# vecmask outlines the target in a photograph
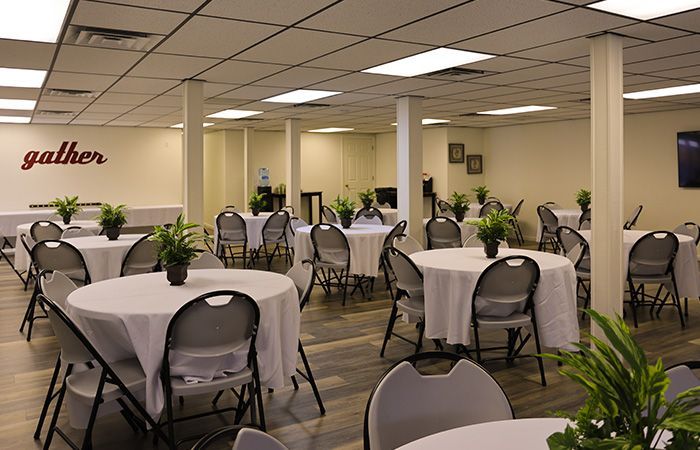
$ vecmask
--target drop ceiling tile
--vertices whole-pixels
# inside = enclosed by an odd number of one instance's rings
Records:
[[[36,100],[39,95],[41,90],[38,88],[27,88],[5,87],[0,87],[0,98],[9,99],[15,99]]]
[[[0,54],[2,57],[0,60],[0,66],[5,67],[45,70],[49,68],[54,53],[56,48],[55,44],[44,43],[2,39],[0,39]]]
[[[427,51],[432,49],[432,47],[423,45],[397,42],[379,39],[370,39],[314,60],[304,64],[305,66],[360,71],[381,64]]]
[[[642,45],[632,48],[625,49],[624,54],[624,61],[626,65],[634,62],[661,58],[676,55],[688,53],[696,51],[700,46],[700,35],[688,35],[686,36],[672,39],[660,42]],[[696,55],[696,61],[700,64],[700,59]]]
[[[130,105],[136,106],[145,102],[153,98],[153,95],[149,94],[136,94],[118,93],[110,91],[102,94],[99,99],[96,100],[96,104]]]
[[[166,78],[180,80],[194,77],[218,62],[216,59],[174,55],[158,54],[150,54],[133,69],[127,75],[137,77]]]
[[[378,96],[375,94],[351,93],[345,93],[319,100],[321,102],[333,105],[348,105],[353,103],[372,99]]]
[[[333,70],[312,68],[308,67],[295,67],[267,77],[259,82],[261,84],[276,87],[288,87],[297,89],[305,87],[309,85],[347,74],[347,72]]]
[[[683,68],[670,70],[666,70],[656,73],[660,76],[670,78],[687,80],[696,81],[700,81],[700,65],[695,65],[697,66],[692,66]]]
[[[465,82],[451,82],[431,87],[422,88],[407,92],[411,95],[422,96],[427,98],[442,97],[450,97],[452,95],[480,89],[482,89],[486,86],[478,84]]]
[[[493,58],[477,62],[472,64],[460,66],[459,67],[476,70],[479,70],[489,72],[504,72],[517,70],[542,64],[540,62],[531,60],[504,56]]]
[[[372,86],[402,79],[401,77],[393,77],[389,76],[363,73],[352,73],[347,75],[312,85],[311,88],[314,89],[330,90],[347,92]]]
[[[218,96],[218,95],[236,88],[241,86],[237,84],[219,83],[206,82],[203,86],[203,94],[205,99],[208,98]],[[166,94],[171,95],[176,95],[181,96],[183,91],[183,85],[178,85]]]
[[[551,2],[533,2],[529,0],[476,0],[433,16],[405,26],[383,35],[384,38],[442,46],[467,39],[490,31],[515,25],[530,20],[565,10],[571,7]]]
[[[521,88],[506,86],[501,86],[499,87],[490,87],[451,96],[451,98],[466,100],[489,99],[500,96],[511,94],[515,94],[528,91],[528,90]]]
[[[236,109],[250,110],[255,111],[261,111],[265,112],[274,110],[278,110],[288,105],[277,103],[266,102],[256,101],[252,102],[248,101],[249,102],[243,102],[236,106]],[[233,103],[231,104],[237,104],[236,99],[231,99]],[[321,100],[317,103],[323,103]],[[261,116],[256,116],[257,119]]]
[[[296,22],[335,2],[337,0],[312,0],[296,1],[291,8],[288,0],[212,0],[199,14],[233,19],[246,20],[284,25],[291,25]]]
[[[473,81],[500,85],[507,84],[516,84],[555,76],[568,74],[583,71],[580,67],[554,63],[550,63],[523,69],[515,71],[498,74],[485,76],[477,78]]]
[[[87,107],[84,111],[86,113],[111,113],[122,114],[132,109],[135,106],[129,105],[125,105],[103,104],[93,103]]]
[[[108,0],[113,3],[163,10],[187,12],[188,13],[192,12],[200,6],[205,0]]]
[[[379,107],[394,107],[395,109],[396,103],[396,99],[390,95],[386,95],[388,96],[374,98],[376,99],[367,100],[355,103],[354,106]]]
[[[277,26],[238,21],[234,20],[197,16],[188,22],[155,50],[161,53],[169,53],[181,55],[190,55],[228,58],[283,29]]]
[[[70,24],[76,25],[119,30],[167,35],[178,25],[187,18],[186,14],[142,8],[137,8],[121,5],[88,1],[80,1]]]
[[[104,91],[119,78],[115,76],[87,74],[53,71],[50,75],[46,85],[49,88],[99,91]]]
[[[345,0],[300,23],[298,26],[320,30],[341,32],[366,36],[374,36],[410,22],[458,4],[463,0],[435,0],[431,1],[417,0]]]
[[[164,106],[148,105],[144,105],[130,111],[130,115],[134,114],[155,115],[162,116],[162,115],[172,113],[180,109],[180,106]]]
[[[78,119],[97,120],[106,120],[104,121],[112,120],[118,117],[121,114],[115,113],[96,113],[82,112],[78,117]]]
[[[142,120],[123,119],[118,120],[111,121],[106,125],[111,126],[132,127],[133,127],[139,126],[145,122]]]
[[[639,39],[654,41],[658,41],[681,36],[687,33],[678,30],[645,22],[641,22],[634,24],[614,29],[614,32]]]
[[[699,52],[674,56],[652,60],[627,64],[624,65],[624,71],[628,72],[645,74],[646,73],[656,73],[660,71],[680,68],[695,65],[700,61],[700,52]]]
[[[87,103],[81,103],[67,102],[55,101],[48,99],[41,99],[38,103],[36,109],[39,110],[62,111],[70,111],[74,112],[81,111],[87,106]]]
[[[200,78],[212,82],[232,83],[244,85],[286,69],[290,66],[271,64],[267,64],[243,61],[231,60],[227,60],[201,74]]]
[[[531,58],[544,61],[555,62],[586,56],[590,53],[590,41],[585,38],[576,38],[568,40],[538,47],[515,53],[513,55],[518,57]]]
[[[168,90],[181,83],[180,81],[174,80],[168,80],[151,78],[129,77],[124,77],[117,82],[111,89],[110,92],[121,93],[148,94],[159,94]]]
[[[433,80],[421,78],[405,78],[400,80],[359,90],[358,92],[373,93],[377,94],[394,95],[416,90],[438,86],[445,84],[445,80]]]
[[[96,48],[70,45],[61,45],[54,69],[55,70],[71,72],[92,73],[112,75],[121,75],[124,73],[144,55],[140,52]]]
[[[94,96],[93,98],[78,96],[50,95],[51,89],[46,89],[41,97],[42,100],[51,101],[61,102],[66,103],[73,103],[86,106],[85,105],[89,104],[95,100]],[[92,92],[96,96],[100,94],[100,92]]]
[[[35,115],[31,122],[33,124],[57,124],[64,125],[71,121],[72,117],[53,116],[49,116]]]
[[[520,83],[516,83],[513,85],[536,89],[540,89],[555,88],[559,86],[565,86],[578,83],[586,82],[590,80],[590,71],[583,71],[575,73],[559,76],[549,77],[537,80],[528,81]]]
[[[219,98],[227,99],[254,100],[259,100],[288,92],[289,88],[276,88],[272,87],[248,85],[236,89],[219,95]]]
[[[177,107],[181,108],[183,105],[183,101],[181,97],[175,96],[166,95],[162,95],[153,99],[147,103],[147,105],[154,106],[166,106]]]
[[[700,30],[700,9],[695,9],[695,10],[666,17],[654,20],[652,21],[659,24],[675,27],[698,33]]]

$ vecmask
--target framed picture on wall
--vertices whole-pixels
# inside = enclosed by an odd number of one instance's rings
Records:
[[[483,170],[482,163],[482,155],[467,155],[467,174],[481,174]]]
[[[464,144],[458,143],[449,143],[448,146],[449,159],[449,163],[464,163],[465,159]]]

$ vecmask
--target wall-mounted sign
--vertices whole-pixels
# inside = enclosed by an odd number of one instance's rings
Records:
[[[108,161],[107,157],[96,151],[76,151],[77,141],[68,142],[64,141],[57,152],[49,150],[41,152],[33,150],[29,151],[25,154],[23,159],[24,163],[20,166],[22,170],[29,170],[35,165],[56,165],[60,164],[65,165],[85,165],[93,163],[100,165]]]

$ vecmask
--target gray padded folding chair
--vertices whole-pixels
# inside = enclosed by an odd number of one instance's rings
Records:
[[[403,234],[394,237],[391,246],[401,251],[405,254],[410,255],[424,250],[421,244],[415,239],[411,236]]]
[[[356,222],[360,217],[364,216],[373,217],[378,217],[383,225],[383,215],[379,209],[373,207],[365,208],[363,207],[356,212],[355,219]]]
[[[363,225],[383,225],[382,220],[379,216],[374,215],[370,214],[366,214],[358,217],[353,221],[353,224]]]
[[[700,243],[700,226],[693,222],[686,222],[678,226],[673,230],[673,233],[679,235],[685,235],[693,238],[697,248]],[[684,298],[685,308],[685,317],[688,317],[689,313],[688,306],[688,297]],[[657,311],[657,318],[660,312],[660,307]],[[659,295],[657,292],[657,297]]]
[[[488,358],[490,360],[503,359],[511,363],[514,358],[533,357],[537,360],[542,385],[546,387],[546,382],[542,358],[533,354],[520,354],[530,337],[534,336],[537,355],[541,353],[541,349],[533,298],[540,276],[539,266],[533,259],[526,256],[515,255],[503,258],[491,264],[483,271],[478,280],[472,296],[472,311],[471,320],[475,338],[474,343],[478,363],[488,360],[483,359],[481,352],[502,349],[508,350],[505,356]],[[503,347],[481,348],[479,332],[483,329],[503,329],[507,331],[507,345]],[[522,328],[529,329],[526,337],[522,337]]]
[[[56,240],[60,239],[63,232],[62,228],[56,224],[50,221],[38,221],[33,223],[30,227],[30,235],[35,242],[38,242],[46,240]]]
[[[461,231],[460,226],[453,220],[447,217],[438,216],[430,219],[426,224],[427,244],[427,249],[454,248],[458,248],[462,246]]]
[[[257,429],[250,426],[233,425],[223,427],[215,430],[202,437],[190,450],[287,450],[289,449],[273,437]]]
[[[484,243],[478,238],[476,233],[467,237],[464,241],[461,247],[468,248],[475,248],[484,247]],[[508,242],[504,240],[499,242],[498,248],[501,249],[505,248],[509,248]]]
[[[515,234],[518,245],[522,246],[524,243],[524,237],[520,228],[518,219],[522,206],[524,202],[524,199],[521,199],[511,213],[511,217],[512,217],[509,221]]]
[[[0,261],[4,258],[10,267],[14,272],[20,279],[25,286],[26,291],[26,285],[24,277],[22,272],[18,271],[13,262],[9,257],[10,253],[14,255],[15,249],[10,243],[6,236],[0,231]]]
[[[228,258],[226,254],[226,249],[228,249],[232,264],[235,264],[235,255],[242,256],[244,268],[249,267],[245,264],[248,252],[248,246],[247,229],[245,221],[237,212],[227,211],[219,214],[216,218],[217,242],[216,255],[223,260],[226,267],[228,267]],[[242,247],[242,251],[238,252],[234,251],[233,247]]]
[[[393,246],[394,239],[398,236],[405,236],[404,233],[407,226],[407,220],[402,220],[397,223],[387,235],[384,240],[382,250]],[[384,273],[386,289],[389,290],[391,297],[393,298],[392,284],[394,280],[390,273],[385,263],[385,259],[382,253],[380,256],[379,266],[383,271]]]
[[[213,254],[209,252],[204,251],[204,252],[199,253],[198,257],[189,262],[188,270],[207,269],[224,269],[225,267],[222,261]]]
[[[281,209],[286,211],[289,213],[290,217],[295,215],[295,210],[293,206],[289,205],[286,205],[282,208]]]
[[[24,233],[22,233],[19,237],[20,242],[26,253],[29,261],[28,268],[26,274],[26,278],[23,280],[24,284],[24,290],[26,291],[28,287],[29,282],[33,279],[35,279],[38,272],[36,269],[36,265],[32,259],[32,250],[36,243],[32,238]]]
[[[694,371],[700,371],[700,361],[687,361],[672,366],[666,369],[666,373],[670,380],[670,383],[665,393],[666,400],[670,403],[681,393],[689,389],[699,387],[700,385],[700,372],[694,373]],[[700,414],[700,405],[693,410]]]
[[[589,207],[586,211],[582,212],[579,218],[579,222],[578,229],[581,230],[589,230],[591,229],[592,211]]]
[[[551,209],[545,205],[541,205],[537,207],[537,213],[542,225],[542,230],[539,238],[538,251],[546,251],[547,243],[550,244],[554,253],[558,253],[559,250],[557,241],[556,230],[559,225],[557,216],[553,213]]]
[[[120,277],[141,274],[156,272],[160,270],[159,257],[159,248],[157,243],[149,240],[151,235],[145,235],[134,243],[127,252],[122,262]]]
[[[452,213],[451,209],[451,205],[446,201],[436,198],[437,209],[438,209],[440,215],[445,216],[446,214],[450,214]]]
[[[286,233],[290,218],[289,213],[283,209],[275,212],[267,218],[262,230],[262,244],[259,249],[255,249],[255,256],[254,263],[263,251],[267,266],[267,270],[270,270],[272,258],[278,253],[282,257],[281,246],[288,247],[288,243]],[[285,252],[285,261],[291,262],[291,256],[289,252]],[[273,251],[269,254],[268,245],[274,245]]]
[[[405,444],[435,433],[464,426],[487,422],[513,419],[514,415],[510,402],[498,382],[480,365],[457,354],[444,352],[427,352],[410,356],[393,365],[379,380],[368,399],[364,420],[364,450],[392,450]],[[453,365],[447,374],[423,375],[415,368],[417,362],[435,360]]]
[[[504,209],[503,205],[500,201],[496,199],[497,200],[492,200],[488,201],[480,208],[479,217],[482,218],[487,216],[491,211],[495,210],[499,211]]]
[[[256,302],[246,294],[231,290],[220,290],[204,294],[188,302],[179,309],[172,318],[167,328],[161,375],[165,391],[165,411],[168,440],[171,450],[176,448],[174,429],[174,423],[213,414],[235,411],[234,424],[238,424],[250,407],[251,420],[255,421],[256,417],[261,428],[265,430],[265,422],[259,375],[257,363],[256,338],[259,327],[260,312]],[[182,377],[171,376],[171,352],[191,358],[214,358],[224,356],[247,347],[247,366],[238,372],[193,384],[186,383]],[[236,407],[225,408],[186,417],[174,418],[172,400],[174,396],[182,397],[232,389],[241,386]],[[244,400],[246,388],[248,389],[248,401]],[[256,399],[258,410],[256,414]]]
[[[290,260],[291,258],[293,261],[296,230],[302,227],[309,226],[307,222],[300,218],[295,216],[291,216],[290,219],[289,224],[286,230],[287,242],[287,246],[285,250],[290,254]]]
[[[322,208],[323,220],[328,223],[338,223],[338,219],[336,214],[334,210],[325,205],[322,205]]]
[[[80,237],[85,237],[96,236],[92,231],[88,229],[75,226],[76,227],[70,227],[64,230],[61,235],[60,239],[66,239]]]
[[[641,213],[643,208],[643,205],[638,205],[633,211],[629,218],[627,220],[623,227],[624,230],[631,230],[636,224]]]
[[[353,292],[359,287],[364,297],[364,290],[361,276],[349,274],[351,253],[346,236],[335,226],[328,224],[316,224],[311,228],[310,235],[314,251],[314,263],[316,267],[316,281],[323,289],[326,295],[330,295],[332,287],[343,288],[343,307],[346,302],[349,279],[352,275],[354,282]]]
[[[588,308],[590,301],[590,281],[591,277],[590,268],[590,249],[587,241],[575,230],[567,226],[561,226],[557,228],[556,233],[559,244],[562,249],[564,254],[573,264],[576,272],[577,282],[577,297],[584,299],[583,309]],[[580,288],[584,290],[584,295],[583,297],[578,294]],[[582,312],[582,319],[585,318],[585,312]]]

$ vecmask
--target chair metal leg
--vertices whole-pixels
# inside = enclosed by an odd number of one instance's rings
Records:
[[[310,384],[318,405],[321,415],[325,415],[326,410],[321,398],[320,393],[316,384],[315,379],[313,375],[302,345],[301,341],[299,341],[298,350],[300,354],[305,370],[306,374],[305,378]],[[305,375],[301,374],[303,376]]]
[[[541,348],[536,320],[534,317],[534,311],[533,314],[532,319],[533,327],[533,331],[537,353],[539,355],[542,353]],[[537,360],[541,378],[541,382],[542,386],[547,386],[544,369],[543,360],[541,356],[534,356]]]
[[[636,309],[637,297],[637,293],[635,289],[631,280],[629,280],[628,283],[630,291],[630,303],[633,315],[633,319],[634,327],[638,328],[637,314]]]
[[[58,377],[60,372],[61,362],[61,358],[60,353],[57,357],[56,363],[49,385],[46,396],[34,435],[34,439],[40,439],[41,432],[51,401],[54,396],[54,388]]]
[[[87,427],[84,434],[82,449],[87,450],[92,449],[92,433],[97,416],[99,406],[102,401],[102,394],[106,379],[106,371],[103,369],[101,373],[91,411],[89,418]]]
[[[66,388],[66,380],[70,374],[72,370],[73,365],[69,364],[64,375],[63,381],[61,387],[58,392],[58,395],[54,409],[48,432],[45,440],[43,450],[49,450],[56,427],[57,422],[58,418],[65,394]]]
[[[387,324],[387,327],[384,339],[380,353],[380,357],[384,357],[385,349],[388,342],[391,336],[398,312],[398,310],[395,300],[392,305],[392,309],[391,311],[389,320]]]
[[[418,337],[415,348],[415,354],[419,353],[422,347],[422,342],[424,333],[425,325],[423,321],[420,321],[418,325]]]
[[[345,274],[345,279],[343,287],[343,296],[342,305],[344,306],[346,305],[347,291],[348,283],[350,275],[349,272],[349,267]],[[343,274],[343,271],[341,271],[341,278]]]
[[[681,303],[675,279],[675,277],[672,272],[672,286],[673,290],[672,297],[675,305],[678,311],[679,316],[682,328],[685,328],[685,321]]]

